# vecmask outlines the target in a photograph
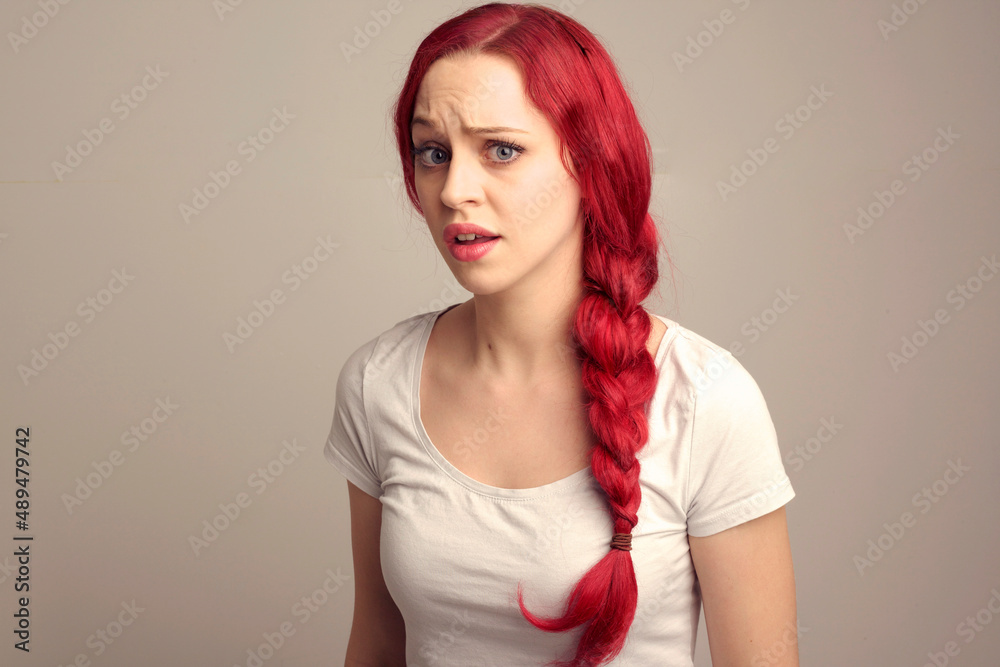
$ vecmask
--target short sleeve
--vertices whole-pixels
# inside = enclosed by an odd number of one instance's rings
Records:
[[[373,339],[352,353],[345,362],[338,377],[333,422],[324,450],[325,457],[352,483],[368,494],[378,498],[382,493],[381,481],[377,470],[377,460],[371,439],[364,401],[364,384],[365,368],[373,352],[377,339]]]
[[[687,525],[689,535],[701,537],[719,532],[774,511],[792,499],[795,494],[784,468],[774,426],[764,398],[755,380],[730,352],[721,350],[707,365],[695,392],[688,487]]]

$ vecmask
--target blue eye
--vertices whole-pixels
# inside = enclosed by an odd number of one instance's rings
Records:
[[[429,152],[432,157],[430,159],[430,164],[435,165],[443,164],[447,158],[446,152],[442,149],[437,147],[433,147],[419,148],[415,147],[411,149],[412,154],[426,164],[426,160],[423,159]]]
[[[514,157],[514,146],[507,144],[499,144],[493,147],[497,149],[497,155],[500,161],[510,161],[510,158]]]
[[[496,149],[497,158],[500,158],[494,162],[505,165],[516,161],[525,150],[523,147],[511,141],[505,140],[493,140],[488,145],[491,150]]]
[[[490,140],[486,146],[489,153],[495,152],[495,158],[491,155],[489,160],[497,165],[506,166],[517,160],[525,149],[514,142],[502,140]],[[448,152],[444,149],[437,146],[429,146],[425,145],[420,147],[411,147],[411,154],[418,160],[419,164],[427,168],[432,168],[446,163],[449,159]]]

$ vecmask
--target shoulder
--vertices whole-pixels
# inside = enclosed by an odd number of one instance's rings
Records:
[[[730,351],[706,337],[665,316],[656,314],[654,316],[665,324],[666,328],[663,339],[664,350],[661,369],[666,369],[671,381],[690,384],[692,388],[700,391],[706,389],[711,382],[720,378],[733,369],[745,371]]]
[[[687,409],[699,413],[702,424],[707,420],[746,419],[766,412],[766,402],[760,387],[749,371],[741,364],[733,353],[710,339],[666,317],[658,316],[663,318],[668,326],[657,367],[661,383],[667,388],[670,406],[679,401]]]
[[[398,364],[409,354],[415,351],[421,336],[430,320],[441,311],[433,311],[413,315],[398,321],[392,326],[374,336],[369,338],[350,353],[344,363],[341,372],[341,378],[348,377],[359,382],[363,379],[368,380],[387,368],[398,368]]]

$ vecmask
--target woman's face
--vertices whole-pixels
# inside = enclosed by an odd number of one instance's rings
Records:
[[[580,189],[560,160],[559,138],[547,120],[526,100],[521,73],[509,59],[492,55],[446,57],[431,64],[418,90],[411,127],[416,190],[431,235],[457,280],[473,294],[492,294],[518,285],[528,291],[581,275],[583,217],[580,202]],[[499,237],[494,241],[471,246],[455,241],[456,223],[477,224],[480,234]]]

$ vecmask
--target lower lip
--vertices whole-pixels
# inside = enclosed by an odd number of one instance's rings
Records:
[[[496,237],[491,240],[470,244],[464,244],[454,241],[448,242],[447,247],[454,258],[460,261],[474,261],[486,255],[499,241],[501,237]]]

